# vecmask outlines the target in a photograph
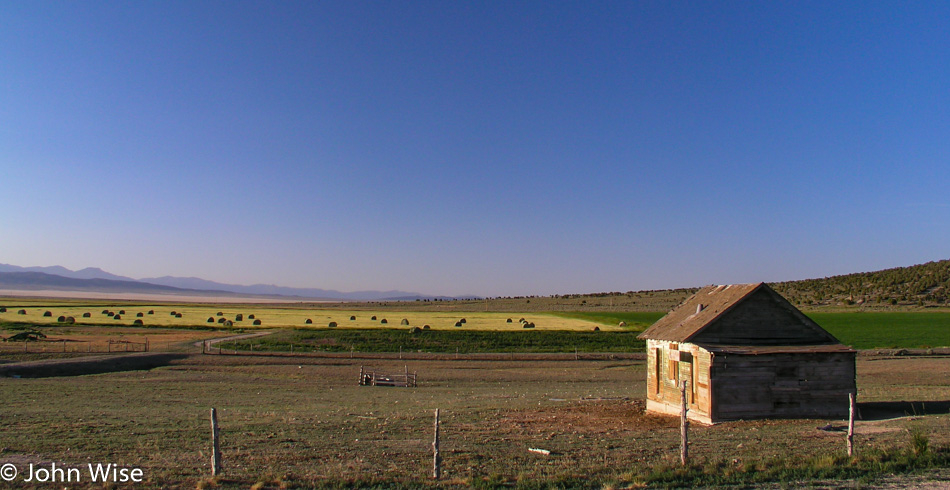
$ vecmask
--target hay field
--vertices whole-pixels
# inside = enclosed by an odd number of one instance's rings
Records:
[[[431,329],[493,330],[522,330],[521,318],[534,323],[537,330],[592,330],[595,326],[602,330],[625,331],[616,324],[609,324],[582,318],[567,318],[548,313],[405,311],[395,307],[356,310],[310,308],[312,307],[263,304],[185,304],[177,305],[111,302],[54,301],[29,300],[7,298],[0,301],[0,306],[8,311],[0,313],[0,322],[19,322],[39,324],[55,324],[60,316],[75,318],[76,324],[132,326],[137,319],[147,326],[174,327],[194,326],[223,327],[219,320],[231,321],[234,328],[246,329],[263,328],[325,328],[332,322],[336,322],[338,328],[397,328],[429,325]],[[120,314],[120,320],[108,315],[105,310]],[[461,327],[454,326],[464,317],[465,321]],[[408,325],[401,325],[403,319],[408,320]],[[25,310],[25,314],[18,314],[18,310]],[[255,325],[255,320],[260,320],[260,325]],[[239,314],[244,317],[238,321]]]

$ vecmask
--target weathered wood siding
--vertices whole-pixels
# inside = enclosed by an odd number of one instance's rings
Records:
[[[694,343],[703,344],[744,345],[804,345],[837,342],[834,338],[805,317],[782,298],[774,296],[770,291],[763,288],[752,294],[736,307],[725,313],[689,340]]]
[[[687,381],[688,414],[691,419],[710,424],[710,374],[711,357],[710,353],[693,344],[651,340],[647,341],[647,409],[658,413],[679,414],[681,409],[680,381]]]
[[[855,354],[851,352],[841,353],[787,353],[754,355],[718,354],[713,358],[711,373],[712,394],[714,401],[712,417],[713,421],[771,417],[786,418],[809,417],[847,417],[849,407],[848,394],[855,393]]]

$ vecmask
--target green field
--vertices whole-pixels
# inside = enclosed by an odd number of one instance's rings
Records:
[[[641,331],[644,330],[665,315],[665,312],[554,312],[550,314],[560,317],[574,319],[585,320],[606,325],[618,325],[622,322],[626,323],[628,329]]]
[[[845,344],[858,349],[891,348],[925,348],[950,346],[950,313],[942,312],[841,312],[837,313],[808,313],[807,315]]]
[[[337,352],[353,350],[360,352],[383,352],[410,351],[443,353],[504,352],[641,352],[645,344],[635,336],[664,314],[660,313],[558,313],[550,315],[601,324],[616,329],[620,321],[627,322],[624,331],[536,330],[501,330],[445,329],[411,333],[406,328],[338,329],[297,329],[239,344],[221,344],[226,348],[248,349],[252,343],[255,350],[287,351],[292,343],[296,350]],[[845,344],[860,349],[950,347],[950,313],[927,312],[861,313],[812,313],[812,318]]]
[[[510,353],[605,352],[618,353],[641,352],[645,349],[644,341],[637,339],[638,332],[604,332],[559,330],[549,331],[487,331],[431,330],[412,333],[405,329],[377,329],[296,329],[234,343],[221,343],[216,345],[225,349],[249,350],[252,346],[254,351],[289,351],[292,344],[294,352],[393,352],[397,351],[435,353]]]

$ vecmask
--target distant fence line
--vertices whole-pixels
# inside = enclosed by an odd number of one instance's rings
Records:
[[[125,340],[109,339],[105,341],[82,341],[61,339],[57,340],[36,340],[17,342],[0,342],[0,352],[5,353],[116,353],[150,352],[152,346],[147,338],[140,342]]]
[[[402,351],[398,352],[360,352],[356,350],[345,352],[309,351],[295,351],[290,343],[285,351],[261,350],[254,350],[254,343],[229,342],[245,349],[222,348],[217,346],[211,341],[204,341],[202,345],[202,353],[209,355],[317,358],[356,359],[428,360],[487,360],[491,361],[506,360],[616,360],[646,360],[646,354],[641,352],[627,353],[604,353],[582,352],[558,353],[520,353],[516,352],[506,353],[457,353],[417,352]]]

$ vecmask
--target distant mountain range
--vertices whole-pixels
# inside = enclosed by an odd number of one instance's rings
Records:
[[[54,290],[108,292],[125,292],[196,295],[216,294],[298,298],[317,300],[358,301],[371,301],[392,300],[411,301],[418,299],[440,299],[447,300],[455,298],[441,296],[428,296],[412,292],[396,291],[364,291],[348,292],[311,288],[295,288],[264,284],[246,285],[225,284],[193,277],[164,277],[136,279],[112,274],[99,268],[86,268],[76,271],[59,266],[37,267],[23,267],[0,263],[0,289],[27,290]]]
[[[444,296],[428,296],[417,293],[398,291],[366,291],[348,292],[311,288],[294,288],[260,284],[247,286],[226,284],[192,277],[164,277],[137,279],[112,274],[97,268],[87,268],[75,271],[60,266],[42,267],[22,267],[0,263],[0,289],[20,290],[86,291],[90,292],[168,294],[202,296],[248,296],[302,300],[361,301],[413,301],[417,299],[438,299],[442,300],[463,299]],[[808,307],[861,305],[886,307],[890,305],[929,307],[950,305],[950,259],[911,266],[822,278],[772,283],[772,287],[794,304]],[[602,296],[614,292],[571,295],[578,298]],[[679,297],[684,291],[669,291]],[[467,295],[464,299],[475,299]]]

